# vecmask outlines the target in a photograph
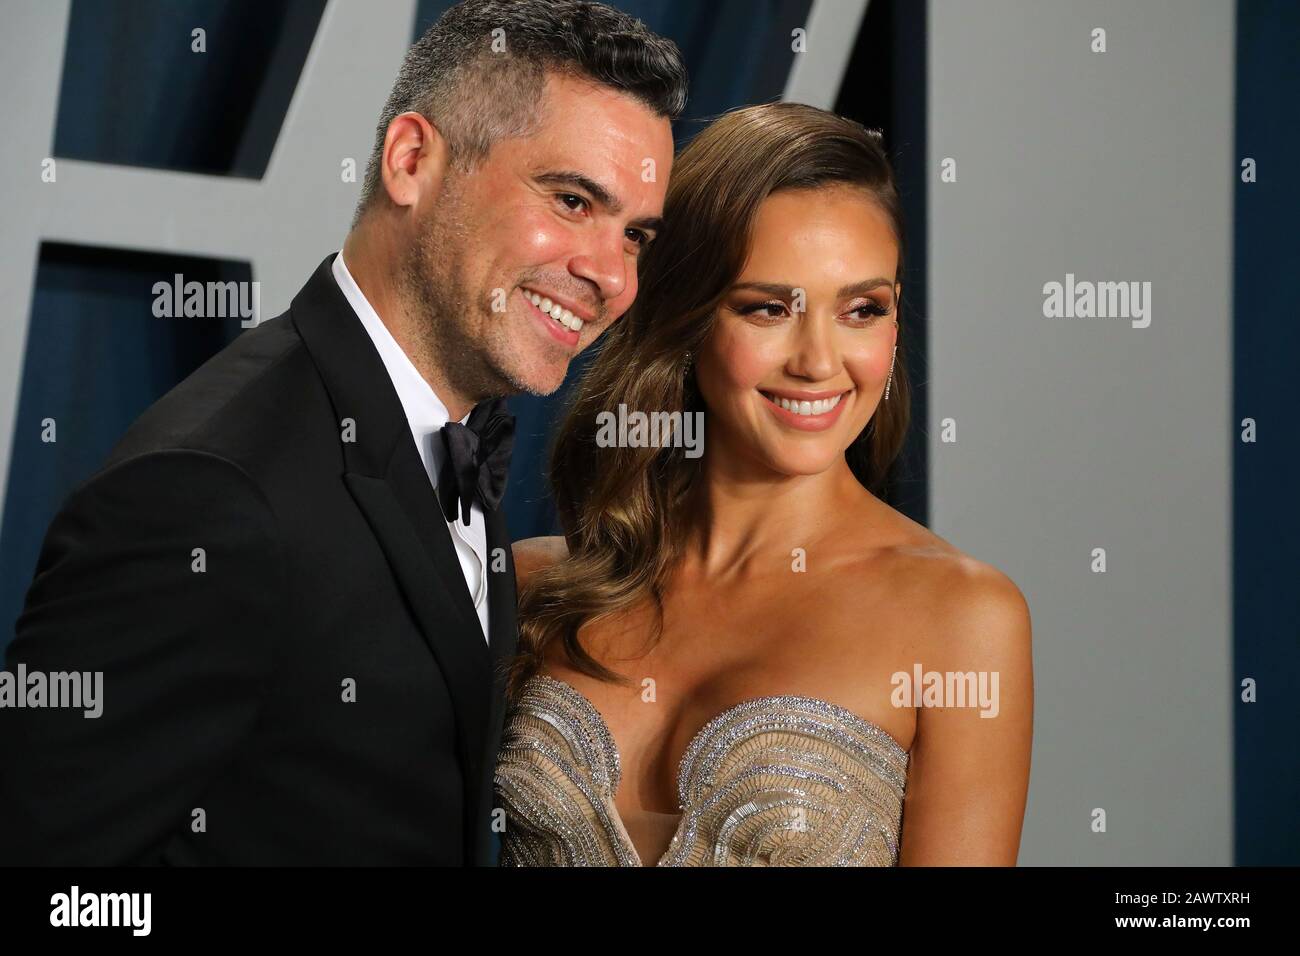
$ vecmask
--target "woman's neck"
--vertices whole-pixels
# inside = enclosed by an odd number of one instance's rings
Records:
[[[812,475],[783,475],[757,468],[737,468],[732,456],[708,456],[690,508],[692,532],[685,550],[685,563],[712,579],[735,577],[778,565],[786,567],[797,558],[796,548],[808,549],[843,523],[845,512],[861,508],[864,498],[871,498],[843,460],[823,472]]]

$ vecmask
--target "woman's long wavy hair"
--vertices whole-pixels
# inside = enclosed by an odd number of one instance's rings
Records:
[[[515,697],[523,681],[540,670],[553,644],[561,641],[571,667],[603,681],[623,680],[584,651],[578,636],[582,626],[653,600],[661,634],[663,587],[687,536],[688,495],[705,459],[687,459],[681,447],[598,447],[598,414],[625,405],[630,411],[691,413],[705,410],[686,353],[699,354],[710,333],[715,310],[747,261],[753,224],[762,202],[775,191],[843,186],[858,187],[886,213],[898,244],[898,276],[903,274],[903,228],[896,182],[878,132],[827,111],[794,103],[770,103],[730,111],[702,130],[675,160],[665,201],[664,228],[643,254],[639,266],[640,292],[628,313],[605,333],[596,356],[581,378],[553,449],[550,478],[569,557],[532,574],[521,595],[519,653],[510,666],[509,691]],[[881,402],[871,420],[845,453],[852,472],[866,488],[877,493],[902,444],[909,417],[909,389],[901,325],[889,401]]]

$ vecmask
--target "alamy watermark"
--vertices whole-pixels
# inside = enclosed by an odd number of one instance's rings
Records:
[[[242,328],[252,328],[260,322],[260,281],[185,281],[182,274],[176,272],[172,284],[161,280],[153,285],[153,316],[161,318],[189,317],[206,318],[239,318]]]
[[[699,458],[702,454],[704,431],[704,412],[629,411],[624,403],[620,403],[617,412],[603,411],[596,415],[597,431],[595,440],[598,447],[679,447],[685,449],[685,458]]]
[[[0,669],[0,708],[57,708],[84,709],[83,718],[92,719],[101,717],[103,706],[103,672],[57,672],[28,671],[25,664],[19,663],[14,673]]]
[[[955,672],[924,671],[919,661],[910,673],[903,671],[895,672],[891,677],[891,704],[900,708],[930,707],[951,708],[978,707],[982,718],[994,718],[999,712],[999,671],[977,671]]]
[[[133,936],[148,936],[151,931],[151,910],[152,894],[148,892],[108,893],[82,892],[79,886],[74,884],[67,893],[56,893],[51,896],[50,926],[58,928],[98,927],[112,927],[131,928]]]
[[[1151,281],[1076,281],[1074,273],[1066,273],[1065,282],[1050,281],[1043,285],[1043,316],[1050,318],[1129,318],[1133,328],[1147,328],[1151,322]]]

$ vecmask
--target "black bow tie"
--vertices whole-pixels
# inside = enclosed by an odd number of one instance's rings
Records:
[[[446,455],[439,473],[437,490],[443,512],[449,522],[456,519],[458,509],[463,522],[470,524],[471,508],[476,495],[487,513],[495,510],[504,494],[515,427],[515,418],[507,412],[504,398],[497,398],[475,406],[464,425],[458,422],[449,422],[441,429]]]

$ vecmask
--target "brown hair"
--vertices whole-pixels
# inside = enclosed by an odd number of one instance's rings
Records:
[[[715,310],[744,267],[759,206],[775,191],[844,185],[859,188],[885,211],[898,243],[898,276],[903,274],[903,229],[898,192],[879,132],[829,112],[796,103],[770,103],[728,111],[698,134],[675,161],[666,197],[664,229],[641,256],[639,295],[625,317],[606,332],[559,430],[551,464],[551,481],[569,557],[532,574],[519,600],[520,652],[511,665],[510,694],[545,663],[549,646],[560,640],[573,668],[601,680],[621,680],[582,649],[577,636],[582,625],[636,606],[649,597],[662,612],[662,588],[685,540],[687,496],[703,459],[687,459],[680,447],[597,447],[597,414],[623,403],[630,409],[691,413],[705,408],[685,360],[688,351],[698,354],[709,333]],[[877,492],[902,444],[910,413],[901,326],[890,395],[845,453],[853,473],[866,488]]]

